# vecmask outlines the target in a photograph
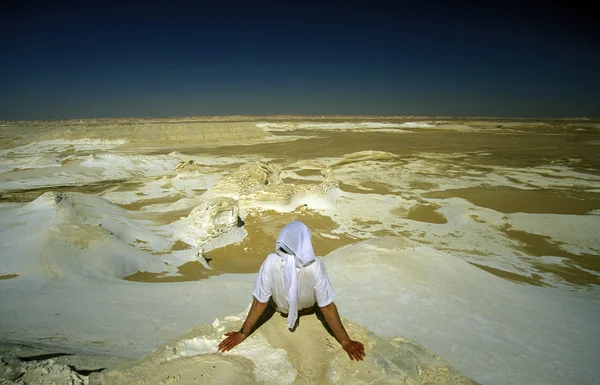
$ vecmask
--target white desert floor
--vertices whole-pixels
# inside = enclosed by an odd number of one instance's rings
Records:
[[[424,380],[427,370],[417,372],[401,367],[431,363],[436,358],[456,384],[467,380],[457,372],[484,384],[590,384],[600,378],[600,236],[600,123],[583,120],[564,121],[452,120],[431,119],[238,117],[234,119],[147,120],[3,123],[0,130],[0,340],[47,347],[46,351],[80,352],[140,360],[96,377],[104,383],[152,383],[157,364],[164,379],[193,384],[200,372],[205,381],[281,383],[386,381],[392,378]],[[313,319],[302,322],[295,335],[280,333],[277,315],[242,345],[223,356],[215,351],[222,331],[240,326],[251,299],[251,290],[258,267],[272,246],[280,228],[290,220],[301,219],[312,229],[315,251],[322,255],[337,295],[335,301],[351,332],[366,340],[368,357],[364,364],[343,360],[343,351]],[[431,375],[432,382],[445,383],[443,377]],[[413,361],[399,353],[410,350]]]

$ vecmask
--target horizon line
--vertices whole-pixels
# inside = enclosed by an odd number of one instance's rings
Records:
[[[271,119],[291,119],[295,120],[304,118],[315,119],[342,119],[346,118],[355,119],[368,118],[391,119],[464,119],[470,120],[475,119],[516,120],[546,120],[550,121],[557,120],[600,120],[600,117],[588,116],[574,116],[554,117],[532,116],[511,116],[459,115],[389,115],[367,114],[334,114],[330,115],[324,114],[232,114],[228,115],[194,115],[138,116],[72,118],[52,119],[0,119],[0,124],[13,123],[36,122],[74,122],[97,121],[120,120],[169,120],[167,119],[180,120],[191,119],[196,120],[205,119],[234,120],[270,118]]]

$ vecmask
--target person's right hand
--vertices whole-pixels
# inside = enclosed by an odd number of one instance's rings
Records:
[[[350,359],[360,361],[358,360],[363,360],[363,359],[366,355],[364,351],[364,345],[361,343],[357,341],[350,340],[341,346],[343,347],[343,348],[347,353],[350,358]]]
[[[235,332],[231,332],[225,333],[226,338],[219,344],[218,349],[219,351],[224,352],[231,350],[234,347],[240,343],[246,338],[244,334],[243,334],[238,331],[233,331]]]

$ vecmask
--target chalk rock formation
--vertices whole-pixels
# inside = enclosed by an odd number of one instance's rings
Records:
[[[168,248],[171,241],[152,232],[137,221],[127,217],[127,211],[100,197],[79,193],[57,193],[47,192],[25,206],[3,211],[2,223],[30,223],[26,232],[22,230],[21,225],[8,227],[5,233],[4,251],[0,256],[0,274],[15,273],[41,273],[56,277],[74,273],[112,276],[119,278],[132,274],[139,270],[150,271],[162,271],[166,268],[161,258],[151,257],[136,244],[148,245],[160,249]]]
[[[27,362],[13,356],[0,359],[0,384],[29,385],[63,384],[80,385],[84,385],[88,384],[87,376],[83,376],[72,370],[69,365],[57,363],[52,359]]]
[[[194,160],[189,160],[187,161],[183,161],[178,164],[176,168],[177,173],[178,172],[190,172],[201,171],[206,167],[195,163]]]
[[[207,248],[207,243],[215,240],[231,231],[240,228],[243,223],[239,216],[239,207],[237,203],[233,198],[227,197],[214,197],[207,200],[192,210],[192,212],[181,222],[181,238],[188,243],[200,247]]]
[[[433,353],[414,342],[398,337],[387,339],[377,336],[365,328],[345,320],[344,323],[351,337],[364,343],[367,356],[360,362],[350,360],[337,341],[328,334],[315,315],[301,316],[299,328],[291,334],[285,324],[285,319],[276,314],[242,343],[228,353],[218,353],[217,347],[225,332],[238,329],[245,315],[241,314],[196,327],[184,335],[159,347],[149,356],[111,371],[93,375],[91,383],[112,385],[119,384],[163,384],[171,381],[180,384],[207,383],[261,383],[265,384],[320,383],[344,384],[351,383],[439,384],[474,384],[474,382],[457,371]]]
[[[282,210],[287,209],[291,210],[310,201],[313,203],[322,204],[319,200],[326,196],[326,201],[330,204],[335,201],[335,194],[329,196],[332,191],[337,189],[338,184],[332,173],[326,173],[322,183],[295,185],[297,184],[283,183],[280,177],[280,170],[271,164],[252,162],[242,166],[230,175],[222,179],[207,191],[206,196],[228,196],[238,200],[241,210],[244,211],[252,207],[275,208]]]
[[[319,207],[331,204],[335,201],[338,184],[331,172],[326,172],[322,183],[296,185],[283,182],[280,177],[280,170],[273,165],[257,162],[252,162],[241,166],[236,170],[218,181],[199,198],[204,202],[193,209],[191,213],[173,226],[174,236],[193,246],[203,248],[205,252],[217,247],[242,240],[247,235],[243,227],[243,219],[249,210],[259,208],[269,209],[273,208],[284,211],[294,209],[299,206],[309,204]]]
[[[280,172],[278,168],[267,163],[251,162],[241,166],[231,174],[221,179],[204,194],[211,197],[216,196],[224,196],[233,198],[237,200],[254,192],[262,190],[267,186],[272,185],[278,185],[283,183],[280,177]]]

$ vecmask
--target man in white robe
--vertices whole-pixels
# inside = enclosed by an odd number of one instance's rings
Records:
[[[311,235],[307,226],[299,221],[293,221],[283,228],[276,241],[276,253],[269,254],[261,266],[253,290],[253,301],[248,315],[240,331],[229,332],[225,334],[226,338],[219,344],[219,350],[223,352],[230,350],[244,340],[252,330],[269,303],[279,312],[287,316],[287,324],[290,331],[294,331],[298,323],[298,313],[309,311],[317,305],[331,331],[352,360],[362,360],[365,355],[363,344],[350,339],[340,319],[339,314],[333,300],[335,293],[329,281],[324,264],[320,258],[315,257],[311,242]]]

